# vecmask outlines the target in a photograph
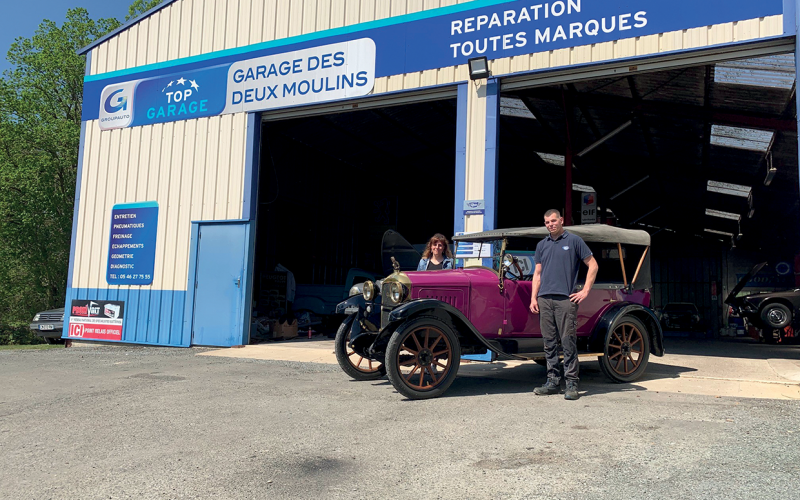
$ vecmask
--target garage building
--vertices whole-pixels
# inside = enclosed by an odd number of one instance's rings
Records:
[[[66,307],[71,338],[167,346],[248,344],[252,319],[270,307],[269,282],[277,265],[291,270],[298,285],[345,291],[349,278],[381,273],[380,238],[390,228],[418,244],[437,232],[448,234],[539,224],[546,208],[561,208],[569,223],[607,223],[648,230],[653,236],[654,307],[671,302],[695,302],[714,332],[724,323],[723,298],[751,262],[763,260],[779,264],[761,286],[794,285],[798,235],[798,163],[796,85],[797,0],[636,1],[560,0],[538,3],[511,0],[169,0],[82,50],[87,56],[81,141]]]

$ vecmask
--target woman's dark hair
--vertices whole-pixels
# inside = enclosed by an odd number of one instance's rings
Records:
[[[453,259],[452,253],[449,247],[449,243],[447,239],[442,233],[437,233],[431,237],[426,246],[422,255],[422,258],[427,259],[431,258],[431,245],[435,242],[441,242],[445,248],[443,253],[444,257]]]

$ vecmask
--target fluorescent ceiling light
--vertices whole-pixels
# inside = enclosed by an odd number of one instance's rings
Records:
[[[795,78],[795,65],[793,53],[774,56],[733,61],[715,65],[714,83],[775,88],[789,90],[793,87]]]
[[[546,153],[536,152],[537,155],[546,163],[558,166],[565,166],[565,159],[564,155],[558,155]]]
[[[761,152],[766,153],[769,149],[773,139],[775,132],[762,130],[725,126],[713,124],[712,126],[710,143],[713,145]]]
[[[592,187],[591,186],[574,183],[573,182],[572,187],[573,191],[588,192],[596,192],[596,190]]]
[[[740,221],[741,217],[739,214],[736,214],[707,208],[705,211],[705,215],[723,218],[727,219]]]
[[[733,237],[733,233],[722,231],[707,228],[703,231],[710,233],[726,236],[731,237]]]
[[[707,187],[708,191],[736,196],[745,197],[745,198],[749,197],[752,189],[750,186],[746,186],[710,180],[708,180]]]
[[[501,115],[518,117],[531,119],[535,120],[536,119],[532,112],[527,107],[521,99],[509,97],[501,97],[501,101],[500,105]]]

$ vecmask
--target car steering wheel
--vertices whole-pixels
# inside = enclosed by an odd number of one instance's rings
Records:
[[[524,280],[524,273],[520,266],[517,258],[510,254],[505,254],[511,258],[511,262],[516,270],[516,274],[510,271],[510,266],[506,266],[506,270],[512,277],[512,279],[519,280]]]

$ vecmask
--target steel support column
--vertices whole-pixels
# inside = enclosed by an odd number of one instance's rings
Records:
[[[484,181],[485,214],[483,220],[483,231],[496,229],[497,221],[497,201],[498,193],[499,147],[500,105],[500,85],[497,79],[491,78],[487,80],[486,103],[486,117]]]
[[[573,158],[570,128],[571,103],[568,94],[562,90],[562,99],[565,116],[566,142],[565,161],[565,190],[564,223],[567,227],[573,224],[572,217],[572,164]]]
[[[465,221],[463,207],[465,199],[467,164],[467,135],[468,113],[468,83],[463,83],[458,86],[457,103],[456,150],[455,175],[454,218],[453,235],[465,231]]]
[[[796,36],[795,43],[795,87],[799,81],[798,76],[800,73],[800,0],[794,0],[794,10],[793,14],[794,26],[794,32]],[[798,122],[798,131],[800,131],[800,98],[797,97],[797,93],[795,93],[795,101],[797,109],[797,114],[796,119]],[[798,158],[800,158],[800,141],[798,141]]]

